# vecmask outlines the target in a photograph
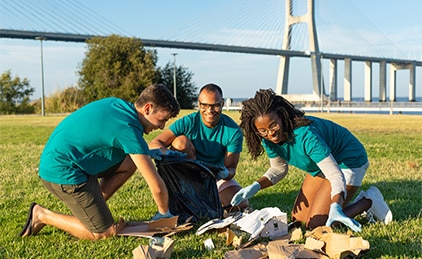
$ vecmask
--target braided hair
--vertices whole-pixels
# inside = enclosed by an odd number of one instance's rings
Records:
[[[281,139],[283,143],[287,141],[293,141],[294,137],[293,130],[301,126],[309,125],[311,121],[304,117],[304,112],[296,108],[287,100],[281,96],[277,95],[272,89],[261,89],[255,93],[255,98],[251,98],[242,102],[242,106],[240,118],[241,121],[240,126],[242,128],[246,141],[249,152],[254,160],[259,156],[263,154],[264,149],[261,143],[263,137],[258,134],[254,124],[255,120],[259,117],[272,113],[276,114],[279,118],[281,122],[280,126],[282,133]]]

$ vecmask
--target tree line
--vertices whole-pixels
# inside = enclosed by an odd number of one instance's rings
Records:
[[[69,87],[55,92],[45,98],[45,110],[49,113],[55,113],[72,112],[90,102],[112,96],[118,97],[129,101],[134,102],[142,90],[150,84],[160,83],[167,86],[173,93],[174,81],[174,68],[176,71],[177,99],[182,109],[190,109],[194,107],[194,103],[197,97],[197,88],[192,81],[193,73],[183,66],[174,67],[170,62],[163,67],[157,66],[157,54],[156,50],[145,49],[141,39],[111,35],[107,37],[95,37],[87,40],[87,50],[84,58],[77,72],[78,76],[77,86]],[[28,79],[12,75],[11,71],[7,70],[0,75],[0,114],[18,114],[39,113],[41,109],[41,100],[31,101],[31,97],[35,91]]]

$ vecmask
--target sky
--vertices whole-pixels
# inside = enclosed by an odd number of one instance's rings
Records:
[[[259,6],[245,5],[244,9],[238,7],[244,3],[240,0],[227,1],[223,0],[158,0],[154,1],[138,0],[115,1],[109,0],[90,0],[81,2],[88,14],[91,10],[114,26],[102,25],[111,31],[116,27],[120,34],[148,39],[165,39],[176,40],[193,39],[219,44],[225,42],[242,44],[243,38],[229,26],[242,26],[242,29],[250,27],[249,33],[257,33],[259,26],[266,26],[270,29],[274,29],[263,21],[265,17],[271,18],[273,14],[266,7],[264,15],[255,17],[250,12],[258,10]],[[176,61],[177,66],[182,66],[193,73],[193,82],[199,88],[208,83],[215,83],[223,87],[224,97],[237,98],[251,98],[258,89],[267,88],[276,89],[279,57],[273,56],[190,50],[157,48],[159,66]],[[338,5],[330,10],[332,18],[330,27],[334,28],[336,20],[343,26],[347,26],[346,19],[363,35],[370,37],[371,33],[366,34],[369,27],[377,29],[383,37],[382,41],[390,43],[400,55],[399,58],[422,61],[422,0],[397,1],[393,0],[348,0],[353,8]],[[82,43],[47,41],[43,42],[44,85],[46,96],[67,87],[76,85],[78,78],[77,72],[86,52],[86,44]],[[40,42],[35,40],[5,39],[0,37],[0,72],[10,70],[12,75],[28,79],[32,87],[36,89],[33,98],[39,98],[41,94],[41,67]],[[289,86],[289,93],[312,93],[310,60],[296,60],[292,58],[291,63]],[[363,97],[363,63],[353,63],[353,83],[352,97]],[[408,97],[409,74],[404,70],[398,72],[397,82],[398,86],[397,97]],[[422,68],[418,67],[416,73],[416,97],[422,97]],[[373,92],[375,99],[379,92],[378,87],[377,66],[374,65],[374,87]],[[343,96],[343,73],[339,66],[339,97]],[[329,43],[340,48],[354,48],[336,42],[335,39],[328,39]],[[322,62],[324,77],[328,79],[328,62]],[[0,17],[0,28],[10,29],[5,19]],[[24,28],[12,28],[30,30],[34,27],[21,19]],[[241,10],[244,14],[230,18],[237,10]],[[4,15],[7,10],[0,5],[0,16]],[[269,48],[275,48],[269,42],[265,42]],[[218,31],[226,31],[226,34],[217,34]],[[258,35],[254,40],[265,39]],[[281,40],[283,35],[275,35]],[[301,36],[297,36],[298,41],[302,40]],[[4,5],[9,0],[2,0]],[[325,15],[323,22],[329,17]],[[283,20],[279,26],[285,25]],[[99,27],[103,23],[99,20]],[[328,83],[325,82],[327,92]]]

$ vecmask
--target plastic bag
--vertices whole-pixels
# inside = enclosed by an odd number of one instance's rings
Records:
[[[172,214],[179,216],[179,223],[190,222],[196,222],[202,219],[208,219],[221,218],[223,215],[223,209],[220,201],[215,177],[217,168],[212,168],[197,160],[189,159],[182,157],[171,157],[163,155],[161,160],[155,160],[158,172],[164,181],[168,189],[169,195],[169,209]]]

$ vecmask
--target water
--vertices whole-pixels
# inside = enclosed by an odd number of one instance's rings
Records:
[[[399,114],[422,115],[422,97],[416,97],[416,102],[409,102],[407,97],[397,97],[397,102],[391,102],[387,100],[386,102],[379,102],[379,98],[372,98],[373,102],[365,102],[363,97],[357,97],[352,99],[352,102],[344,102],[343,98],[339,98],[339,101],[327,103],[326,102],[322,108],[319,102],[307,103],[295,103],[295,106],[306,112],[327,112],[347,113],[366,114]],[[250,98],[232,98],[232,104],[228,109],[237,110],[241,108],[241,102]]]
[[[232,103],[239,103],[239,105],[241,101],[249,99],[250,97],[246,98],[229,98],[232,99]],[[364,97],[354,97],[353,99],[352,97],[352,102],[364,102]],[[408,97],[397,97],[397,102],[408,102]],[[372,103],[377,103],[379,102],[379,98],[375,97],[372,98]],[[416,97],[416,102],[422,102],[422,96],[420,97]],[[343,102],[343,98],[338,98],[339,100]]]

